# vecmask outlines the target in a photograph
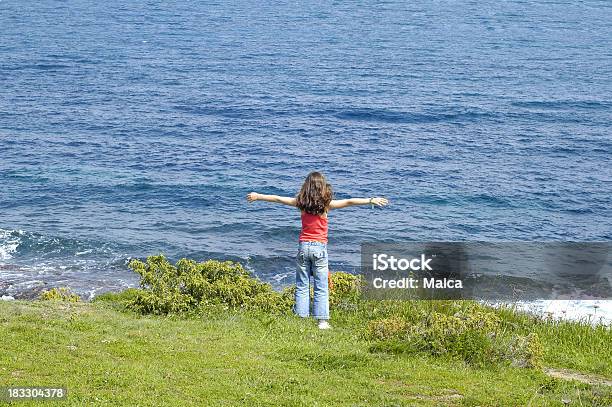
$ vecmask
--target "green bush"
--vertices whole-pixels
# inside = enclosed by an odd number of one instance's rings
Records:
[[[253,278],[238,262],[210,260],[200,263],[187,259],[181,259],[174,266],[162,255],[148,257],[145,262],[138,260],[132,260],[129,265],[132,270],[140,275],[140,289],[131,291],[129,296],[123,295],[120,301],[111,294],[102,294],[98,300],[125,304],[129,308],[144,314],[178,314],[190,312],[206,307],[213,308],[224,307],[230,309],[245,309],[276,313],[285,313],[290,311],[294,302],[295,285],[288,287],[280,293],[272,289],[270,285]],[[341,272],[331,273],[330,306],[335,307],[348,304],[356,304],[359,300],[362,281],[359,276]]]
[[[287,312],[291,307],[293,300],[288,290],[282,293],[275,292],[271,286],[254,278],[238,263],[228,261],[224,262],[213,260],[198,263],[192,260],[181,259],[174,266],[162,255],[148,257],[146,261],[132,260],[128,266],[142,277],[140,283],[141,288],[127,304],[129,308],[145,314],[172,314],[192,312],[200,308],[223,306],[228,309],[239,309],[260,310],[268,312]]]
[[[61,287],[59,288],[52,288],[51,290],[43,291],[40,295],[41,300],[51,301],[76,302],[80,302],[80,297],[76,294],[71,292],[69,288]]]
[[[538,335],[535,333],[531,333],[526,336],[521,336],[517,335],[512,338],[506,355],[506,358],[511,361],[514,366],[538,369],[543,367],[544,350]]]
[[[370,337],[380,340],[401,339],[405,338],[409,326],[407,321],[402,318],[396,316],[394,317],[371,321],[368,327],[368,332]]]
[[[334,307],[343,303],[346,304],[353,304],[359,301],[361,293],[362,281],[362,277],[342,272],[331,272],[330,299],[330,307]]]
[[[436,356],[447,356],[459,358],[473,365],[487,365],[506,361],[520,367],[537,368],[542,367],[543,349],[536,334],[521,336],[516,335],[509,340],[505,336],[500,317],[492,310],[475,303],[464,305],[444,306],[409,320],[402,316],[394,316],[370,321],[366,330],[366,336],[375,341],[372,350],[390,352],[423,352]]]

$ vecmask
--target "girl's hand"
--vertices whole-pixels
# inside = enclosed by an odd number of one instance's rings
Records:
[[[370,199],[370,203],[379,207],[382,207],[387,205],[388,204],[388,200],[385,198],[379,197],[375,197]]]
[[[250,192],[252,193],[247,194],[247,201],[250,203],[255,201],[258,200],[258,194],[254,192]]]

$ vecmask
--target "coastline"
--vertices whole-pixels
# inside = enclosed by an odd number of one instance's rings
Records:
[[[612,300],[598,299],[586,300],[548,300],[505,302],[480,301],[484,304],[493,307],[505,307],[537,317],[557,321],[577,322],[592,325],[612,326]],[[7,301],[20,300],[33,301],[38,300],[43,292],[58,286],[48,284],[42,284],[26,288],[16,292],[8,290],[9,285],[0,282],[0,301]],[[85,302],[95,301],[96,297],[109,293],[119,293],[125,290],[138,287],[138,284],[127,284],[123,290],[101,288],[84,292],[77,292]],[[70,288],[70,284],[66,284],[65,287]]]
[[[590,325],[594,325],[612,326],[612,300],[539,300],[528,302],[523,301],[513,302],[501,302],[493,303],[486,301],[482,301],[483,304],[493,307],[507,307],[532,316],[555,321],[575,322]],[[33,301],[38,300],[43,292],[54,287],[48,286],[38,286],[22,291],[17,294],[12,294],[0,286],[0,301]],[[110,290],[102,290],[98,293],[93,293],[89,292],[87,296],[81,298],[87,302],[95,301],[96,297],[102,295],[109,293],[119,293],[122,291]],[[128,289],[137,287],[137,285],[125,287]]]

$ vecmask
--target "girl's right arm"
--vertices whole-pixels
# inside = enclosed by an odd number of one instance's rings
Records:
[[[387,198],[377,197],[372,198],[352,198],[340,200],[332,200],[330,204],[330,209],[338,209],[347,207],[351,206],[362,205],[375,205],[379,207],[387,206],[388,202]]]
[[[252,192],[247,195],[247,201],[250,203],[258,200],[263,201],[282,204],[296,207],[296,199],[292,197],[286,197],[274,195],[269,195],[259,194],[255,192]]]

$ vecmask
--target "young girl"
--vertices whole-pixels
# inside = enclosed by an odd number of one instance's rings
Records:
[[[329,308],[327,239],[328,231],[328,212],[332,209],[338,209],[358,205],[375,205],[381,207],[387,205],[387,199],[378,197],[368,198],[354,198],[339,200],[333,200],[332,188],[320,172],[311,172],[307,177],[295,198],[272,195],[265,195],[252,192],[247,195],[248,203],[258,200],[283,204],[296,207],[301,211],[302,228],[299,237],[299,249],[297,257],[297,264],[295,302],[294,312],[301,317],[308,317],[310,313],[310,276],[313,275],[314,287],[313,315],[318,321],[319,329],[329,329]]]

